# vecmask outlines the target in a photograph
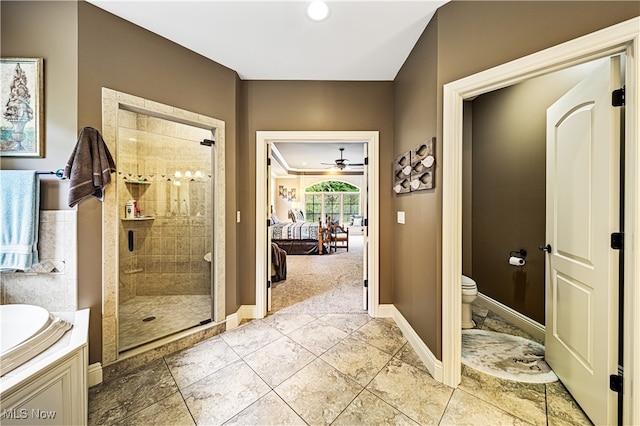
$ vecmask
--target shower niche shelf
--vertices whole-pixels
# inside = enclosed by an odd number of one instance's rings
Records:
[[[149,185],[153,183],[151,181],[143,180],[145,181],[133,180],[125,180],[123,181],[127,184],[138,185]]]
[[[146,221],[153,220],[156,218],[153,216],[141,216],[143,217],[129,218],[123,218],[120,220],[125,221]]]

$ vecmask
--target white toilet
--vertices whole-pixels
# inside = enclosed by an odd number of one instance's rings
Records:
[[[463,274],[461,279],[462,285],[462,329],[474,328],[476,324],[474,322],[472,318],[472,310],[471,305],[476,298],[478,293],[477,288],[476,282],[472,279],[464,275]]]

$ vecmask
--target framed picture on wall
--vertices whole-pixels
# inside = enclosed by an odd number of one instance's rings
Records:
[[[42,113],[43,91],[43,82],[42,78],[43,58],[0,58],[0,105],[2,109],[0,116],[0,155],[4,156],[27,157],[43,157]]]

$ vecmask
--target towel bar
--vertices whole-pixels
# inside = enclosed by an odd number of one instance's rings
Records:
[[[38,175],[47,174],[53,174],[58,178],[62,180],[63,179],[64,179],[63,175],[64,171],[63,169],[59,169],[54,172],[55,171],[36,171],[37,176]]]

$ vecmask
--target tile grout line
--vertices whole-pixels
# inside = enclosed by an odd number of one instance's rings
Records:
[[[453,389],[448,399],[443,412],[437,424],[437,425],[441,425],[445,415],[446,414],[454,394],[456,390],[456,388],[451,388]]]
[[[163,361],[165,364],[172,378],[173,379],[177,389],[178,394],[179,393],[183,403],[186,408],[189,415],[193,421],[194,425],[198,426],[196,420],[187,403],[181,388],[180,388],[174,375],[165,358],[167,357],[162,357]]]

